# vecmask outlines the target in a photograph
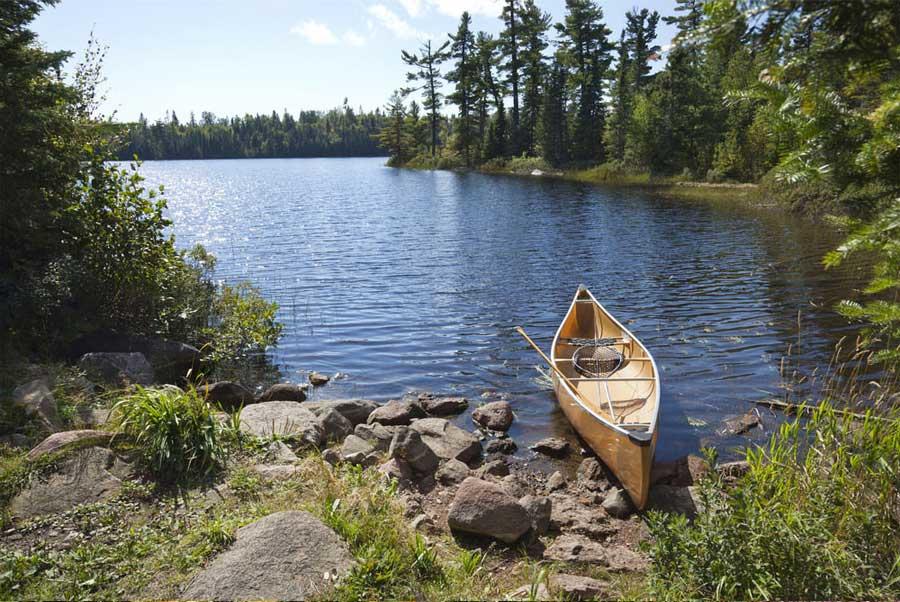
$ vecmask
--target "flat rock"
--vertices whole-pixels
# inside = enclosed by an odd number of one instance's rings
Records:
[[[240,414],[240,427],[242,431],[258,437],[268,437],[273,435],[294,437],[301,444],[314,447],[320,447],[324,441],[324,433],[317,417],[301,403],[285,401],[275,401],[254,404],[244,407]]]
[[[426,414],[417,401],[399,400],[392,400],[374,410],[368,417],[367,421],[369,424],[378,423],[387,426],[407,426],[411,424],[412,420],[419,418],[424,418]]]
[[[636,510],[628,494],[623,489],[615,488],[608,492],[602,504],[603,509],[610,515],[617,518],[624,519]]]
[[[341,456],[344,461],[352,464],[361,465],[367,465],[371,462],[370,457],[374,457],[376,450],[369,442],[355,435],[351,434],[346,437],[340,449]]]
[[[436,481],[446,486],[456,485],[464,481],[470,474],[470,469],[466,464],[456,459],[452,458],[443,463],[437,471],[435,475]]]
[[[429,446],[424,442],[418,432],[408,427],[399,427],[396,431],[390,445],[388,453],[391,458],[398,458],[407,462],[415,472],[421,475],[431,475],[438,469],[439,459]]]
[[[273,481],[287,480],[301,473],[301,468],[294,464],[260,464],[252,467],[252,470],[263,479]]]
[[[563,458],[567,456],[571,449],[570,444],[566,440],[554,437],[550,437],[541,440],[531,446],[531,449],[539,453],[555,458]]]
[[[449,459],[454,458],[462,462],[467,463],[479,458],[482,450],[480,440],[473,434],[464,430],[442,418],[425,418],[414,421],[410,427],[419,433],[422,439],[434,452],[441,459]]]
[[[483,478],[488,475],[498,477],[505,477],[509,475],[510,471],[508,463],[504,460],[500,459],[496,459],[487,462],[480,467],[475,471],[475,475],[479,478]]]
[[[315,371],[308,374],[308,378],[309,382],[314,386],[321,386],[326,384],[330,381],[330,377],[324,374]]]
[[[54,429],[60,424],[57,412],[57,404],[51,390],[52,387],[49,378],[43,377],[23,384],[15,388],[12,395],[13,404],[24,409],[26,415],[38,418],[47,428]]]
[[[442,397],[420,396],[419,402],[424,411],[430,415],[437,416],[442,416],[459,414],[467,409],[469,404],[468,400],[463,397]]]
[[[118,459],[112,451],[97,447],[91,447],[76,451],[60,464],[55,472],[45,478],[36,480],[24,490],[14,497],[10,504],[10,514],[19,518],[29,518],[44,514],[64,512],[82,504],[98,502],[112,497],[118,493],[122,486],[122,479],[127,478],[131,471],[130,466]]]
[[[739,416],[726,419],[717,431],[718,436],[726,438],[739,435],[747,432],[761,424],[761,420],[758,412],[754,410],[750,410],[745,414]]]
[[[317,414],[327,411],[327,409],[333,409],[339,412],[351,422],[354,426],[366,422],[369,416],[378,406],[374,401],[361,399],[343,399],[318,402],[305,402],[303,406]]]
[[[589,577],[560,573],[551,576],[549,580],[551,590],[557,596],[562,595],[565,599],[574,600],[613,599],[614,595],[609,585],[605,582]]]
[[[27,456],[29,460],[34,460],[44,455],[59,452],[67,447],[77,445],[106,445],[111,439],[114,433],[103,431],[86,429],[84,430],[77,430],[54,433],[46,438],[29,452]]]
[[[582,535],[570,534],[564,534],[557,538],[544,552],[545,559],[561,562],[572,562],[601,565],[611,572],[644,572],[648,566],[648,561],[645,556],[624,546],[597,542]]]
[[[274,441],[268,446],[266,454],[267,458],[278,464],[288,464],[296,462],[299,460],[295,453],[282,441]]]
[[[305,401],[307,397],[306,392],[308,385],[301,385],[290,383],[278,383],[271,386],[258,397],[257,401],[261,402],[276,401],[293,401],[300,402]]]
[[[92,381],[99,382],[111,387],[126,387],[133,384],[147,386],[153,384],[155,380],[155,374],[152,366],[142,353],[134,352],[129,353],[121,352],[94,352],[83,355],[78,362],[78,366]]]
[[[181,598],[200,600],[302,600],[315,597],[328,598],[336,582],[349,573],[355,562],[346,543],[333,531],[309,513],[298,511],[286,511],[269,515],[238,530],[234,544],[215,558],[189,583]]]
[[[680,487],[665,485],[657,485],[650,488],[647,508],[670,513],[682,514],[690,518],[695,517],[699,509],[696,487]]]
[[[209,402],[220,405],[225,411],[231,411],[255,402],[255,396],[249,389],[238,383],[230,381],[220,381],[203,386],[200,391]]]
[[[564,493],[554,493],[549,496],[552,502],[551,525],[552,530],[584,535],[596,539],[603,539],[615,532],[616,528],[599,508],[584,503],[577,497]]]
[[[379,451],[383,452],[387,452],[394,435],[397,429],[394,427],[386,427],[377,423],[372,424],[358,424],[353,431],[355,435],[367,441]]]
[[[513,414],[511,406],[507,401],[496,401],[482,405],[475,409],[472,415],[473,420],[478,424],[491,430],[500,431],[505,431],[509,429],[513,420]]]
[[[549,497],[543,496],[526,495],[517,501],[529,514],[531,521],[531,528],[534,534],[541,535],[547,533],[550,527],[552,511],[552,503]]]
[[[488,454],[500,454],[507,455],[512,454],[516,451],[518,447],[515,441],[512,438],[506,437],[505,438],[493,439],[486,444],[485,451]]]
[[[328,408],[317,415],[323,430],[326,441],[340,441],[353,432],[353,424],[342,414],[333,408]]]
[[[509,544],[514,543],[530,529],[531,521],[528,512],[500,486],[470,476],[459,487],[449,508],[448,523],[451,529],[490,537]]]

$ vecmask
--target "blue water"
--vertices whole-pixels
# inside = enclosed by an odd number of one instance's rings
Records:
[[[286,380],[302,381],[307,369],[348,375],[317,391],[319,398],[358,396],[385,401],[415,390],[466,395],[477,403],[485,390],[507,394],[518,416],[511,434],[521,446],[550,434],[573,436],[551,393],[538,377],[536,356],[512,330],[522,324],[547,347],[577,286],[583,283],[646,344],[658,362],[663,382],[658,457],[670,458],[697,450],[705,442],[730,446],[742,441],[719,441],[714,433],[724,418],[749,410],[753,401],[779,391],[781,358],[790,350],[792,364],[802,372],[827,361],[838,338],[854,332],[829,309],[859,285],[852,270],[822,272],[820,257],[839,240],[833,232],[771,210],[668,199],[647,193],[531,178],[390,169],[378,158],[147,162],[141,168],[150,185],[165,185],[178,246],[202,243],[219,258],[217,277],[230,282],[248,279],[279,303],[285,336],[273,355]]]

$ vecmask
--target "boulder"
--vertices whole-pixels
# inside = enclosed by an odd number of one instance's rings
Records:
[[[624,519],[636,510],[628,494],[623,489],[615,488],[608,492],[602,504],[602,506],[609,515],[617,518]]]
[[[190,581],[181,597],[185,599],[204,600],[303,600],[311,598],[328,598],[336,583],[350,572],[354,564],[354,560],[346,543],[333,531],[309,513],[300,511],[286,511],[272,514],[237,530],[235,541],[229,549],[216,557]]]
[[[340,400],[336,400],[317,402],[305,402],[303,406],[317,414],[324,412],[330,409],[336,410],[349,420],[354,426],[366,422],[369,416],[378,406],[374,401],[359,399],[344,399]]]
[[[379,452],[387,452],[389,448],[395,432],[397,429],[394,427],[386,427],[377,423],[372,424],[358,424],[353,431],[355,435],[367,441],[376,448]]]
[[[196,372],[201,363],[201,353],[197,348],[187,344],[162,338],[137,335],[126,335],[108,332],[101,332],[81,337],[72,346],[72,357],[77,358],[89,352],[106,352],[139,353],[144,355],[153,368],[156,378],[163,382],[176,384],[184,379],[190,371]]]
[[[409,425],[415,419],[420,418],[424,418],[426,415],[423,409],[414,401],[392,400],[374,410],[368,417],[367,421],[369,424],[378,423],[387,426]]]
[[[561,562],[573,562],[599,565],[605,567],[608,572],[645,572],[649,565],[648,559],[643,555],[622,545],[596,542],[581,535],[565,534],[557,538],[544,552],[545,559]]]
[[[341,441],[348,435],[353,432],[353,424],[342,414],[333,408],[328,408],[318,415],[325,437],[326,441]]]
[[[614,599],[613,591],[607,583],[593,578],[562,573],[558,573],[550,577],[549,581],[551,590],[557,596],[561,596],[565,599],[574,600]]]
[[[458,484],[462,482],[469,476],[470,470],[468,466],[459,460],[451,458],[442,464],[435,475],[436,481],[446,486],[450,486]]]
[[[679,486],[689,486],[698,483],[709,471],[709,465],[703,458],[693,455],[687,455],[672,461],[654,463],[651,470],[651,485],[660,484]]]
[[[699,509],[696,487],[681,487],[665,485],[656,485],[650,489],[648,501],[648,508],[670,513],[682,514],[690,518],[695,517]]]
[[[244,407],[240,414],[240,429],[244,432],[259,437],[269,437],[273,435],[292,437],[305,446],[320,447],[324,442],[324,433],[318,418],[308,409],[298,402],[280,401],[253,404]]]
[[[200,391],[210,403],[217,404],[227,411],[231,411],[255,402],[255,396],[250,390],[238,383],[230,381],[220,381],[202,386]]]
[[[122,480],[130,476],[131,467],[122,461],[110,450],[97,447],[91,447],[77,451],[63,461],[54,472],[45,478],[37,479],[12,499],[9,509],[13,516],[24,519],[45,514],[64,512],[82,504],[98,502],[112,497],[118,493],[122,486]]]
[[[509,466],[505,460],[499,459],[487,462],[477,469],[475,474],[479,479],[489,475],[499,477],[504,477],[510,474]]]
[[[43,377],[23,384],[15,388],[12,395],[13,404],[23,409],[27,416],[34,417],[41,421],[46,427],[52,430],[58,427],[60,423],[57,411],[57,404],[51,390],[51,384],[49,378]]]
[[[391,442],[388,453],[391,458],[398,458],[407,462],[415,472],[421,475],[432,475],[439,466],[439,459],[429,446],[424,442],[418,432],[408,427],[402,427],[397,429]]]
[[[330,377],[321,373],[315,371],[308,374],[308,378],[309,382],[315,387],[325,385],[330,381]]]
[[[551,523],[552,505],[550,498],[543,496],[526,495],[517,502],[527,511],[530,518],[532,532],[536,535],[542,535],[548,532]]]
[[[732,417],[725,420],[717,431],[718,436],[725,438],[736,436],[747,432],[761,424],[761,420],[758,412],[754,410],[750,410],[745,414],[736,417]]]
[[[473,420],[478,424],[491,430],[500,431],[505,431],[509,429],[513,420],[513,414],[511,406],[507,401],[497,401],[485,404],[476,408],[472,415]]]
[[[155,382],[155,374],[152,366],[142,353],[108,352],[94,352],[83,355],[78,362],[78,367],[85,372],[88,378],[112,387],[126,387],[133,384],[148,386]]]
[[[252,467],[253,471],[264,480],[275,481],[287,480],[301,473],[302,468],[294,464],[260,464]]]
[[[435,416],[442,416],[458,414],[466,410],[469,404],[467,399],[463,397],[440,397],[420,396],[419,403],[426,413]]]
[[[459,487],[449,508],[448,523],[451,529],[493,538],[508,544],[514,543],[531,528],[531,520],[528,512],[499,486],[470,476]]]
[[[298,461],[299,459],[293,451],[286,444],[281,441],[274,441],[268,446],[266,454],[267,458],[278,464],[290,464]]]
[[[412,469],[408,463],[401,459],[397,458],[392,458],[378,467],[378,471],[387,478],[396,480],[401,488],[405,488],[410,485],[414,478],[414,474]]]
[[[594,491],[605,491],[610,485],[603,466],[596,458],[590,457],[583,460],[580,464],[576,472],[577,483],[585,488]]]
[[[65,448],[76,445],[106,445],[112,438],[114,433],[102,431],[85,429],[86,430],[77,430],[54,433],[46,438],[29,452],[27,456],[29,460],[35,460],[47,454],[51,454],[62,451]]]
[[[488,454],[501,454],[506,455],[513,454],[517,449],[517,445],[514,440],[508,437],[498,439],[494,439],[488,442],[485,447],[485,452]]]
[[[442,418],[425,418],[414,421],[410,427],[420,434],[421,438],[434,452],[441,459],[449,459],[454,458],[462,462],[467,463],[477,459],[481,454],[481,444],[478,438],[471,433],[466,431]]]
[[[258,397],[257,401],[261,402],[276,401],[292,401],[301,402],[306,400],[306,390],[309,385],[301,385],[289,383],[279,383],[271,386]]]
[[[556,471],[552,474],[551,474],[547,481],[547,490],[550,492],[556,491],[565,488],[567,483],[565,476],[559,471]]]
[[[341,456],[344,461],[352,464],[361,465],[369,465],[376,456],[376,449],[369,443],[361,438],[351,434],[346,437],[340,449]]]
[[[553,437],[549,437],[541,440],[531,446],[531,449],[539,453],[555,458],[565,458],[569,453],[571,448],[569,442],[563,439]]]
[[[499,483],[507,493],[513,497],[518,499],[534,493],[530,483],[524,481],[528,477],[524,477],[517,473],[513,473],[502,477]]]

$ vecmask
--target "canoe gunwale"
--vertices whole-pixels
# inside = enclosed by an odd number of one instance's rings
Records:
[[[590,299],[607,317],[632,338],[633,341],[637,341],[649,359],[655,376],[654,382],[656,390],[656,402],[651,421],[646,431],[636,431],[623,428],[611,422],[588,406],[583,402],[580,394],[572,389],[564,379],[559,379],[559,384],[581,408],[604,426],[624,436],[637,445],[644,446],[651,445],[657,426],[661,395],[659,373],[656,363],[647,347],[601,305],[587,288],[580,286],[554,336],[551,348],[551,359],[555,364],[560,358],[556,358],[556,349],[563,327],[582,292],[586,293]],[[581,298],[582,302],[587,301]]]

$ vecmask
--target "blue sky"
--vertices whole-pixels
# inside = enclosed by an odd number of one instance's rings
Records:
[[[104,69],[107,94],[106,113],[115,112],[118,120],[134,120],[142,112],[152,121],[174,109],[182,121],[192,112],[211,111],[218,116],[287,110],[294,114],[302,109],[325,109],[340,105],[347,96],[352,106],[372,109],[383,104],[392,90],[404,84],[405,67],[399,57],[401,49],[414,50],[424,38],[445,39],[447,32],[454,31],[463,9],[473,13],[475,27],[492,33],[499,31],[500,0],[64,0],[55,7],[46,9],[33,25],[47,49],[69,49],[81,54],[92,29],[96,38],[109,47]],[[608,23],[617,39],[626,11],[636,6],[659,10],[663,15],[670,14],[675,1],[600,0]],[[537,0],[558,21],[564,14],[564,0]],[[667,45],[673,34],[672,28],[660,23],[659,44]]]

